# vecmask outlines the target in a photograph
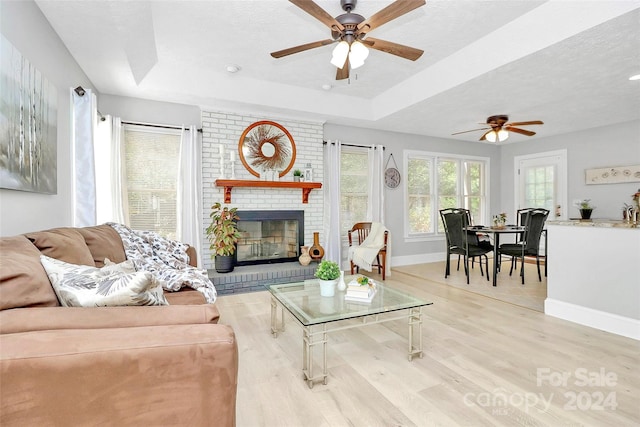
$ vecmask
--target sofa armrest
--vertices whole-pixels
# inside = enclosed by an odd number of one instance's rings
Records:
[[[235,422],[238,362],[238,350],[233,330],[226,325],[200,324],[110,329],[42,331],[4,335],[0,336],[0,374],[2,381],[0,392],[0,426],[27,425],[204,425],[234,426]]]

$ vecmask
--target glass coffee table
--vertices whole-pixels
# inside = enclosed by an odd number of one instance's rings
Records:
[[[415,356],[422,357],[422,338],[421,334],[422,318],[421,307],[433,304],[377,282],[377,291],[371,302],[355,302],[345,300],[345,292],[336,290],[333,297],[321,297],[317,278],[302,282],[266,285],[271,295],[271,331],[275,339],[285,328],[285,310],[299,323],[303,330],[303,377],[311,389],[316,381],[327,385],[327,334],[330,332],[395,320],[407,319],[408,325],[408,357],[410,362]],[[322,360],[320,364],[321,374],[314,376],[314,364],[313,357],[314,347],[322,345]],[[345,282],[349,283],[354,276],[345,276]],[[278,305],[282,310],[278,317]]]

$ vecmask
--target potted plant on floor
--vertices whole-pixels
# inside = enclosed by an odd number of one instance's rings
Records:
[[[215,203],[210,214],[211,223],[205,231],[210,242],[211,257],[215,259],[215,268],[218,273],[227,273],[234,270],[233,260],[236,248],[236,244],[240,236],[236,221],[240,219],[237,214],[237,208],[222,207],[221,203]]]
[[[332,261],[324,260],[320,262],[320,263],[315,273],[315,277],[319,278],[321,296],[325,296],[330,297],[334,295],[336,285],[340,276],[340,270],[338,264]]]

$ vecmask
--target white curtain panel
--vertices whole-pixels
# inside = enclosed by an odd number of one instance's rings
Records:
[[[72,102],[73,160],[73,226],[78,227],[92,226],[96,224],[96,193],[95,170],[93,146],[94,142],[94,130],[97,119],[97,99],[90,89],[86,89],[83,96],[79,96],[74,89],[70,89]]]
[[[112,202],[111,211],[113,222],[124,224],[130,226],[129,221],[127,183],[127,178],[125,154],[125,141],[124,128],[119,117],[113,117],[111,125],[110,163],[109,174],[111,183],[110,188],[110,193]]]
[[[120,118],[107,115],[104,120],[98,123],[94,148],[96,163],[96,188],[98,189],[96,197],[97,223],[114,222],[129,225],[128,217],[127,186],[124,152],[124,131]]]
[[[341,237],[340,232],[341,228],[340,215],[340,174],[341,152],[341,142],[337,140],[335,141],[327,141],[324,152],[324,181],[323,185],[324,201],[324,216],[323,220],[325,241],[324,245],[325,253],[325,259],[336,262],[340,265],[341,259]]]
[[[177,239],[196,248],[198,267],[203,268],[202,255],[202,239],[203,229],[202,225],[201,186],[201,162],[202,146],[201,139],[195,126],[191,126],[187,129],[183,127],[181,136],[180,161],[178,177],[177,208]]]
[[[372,145],[368,151],[368,156],[369,196],[367,210],[367,219],[374,222],[379,222],[385,225],[384,210],[384,174],[383,170],[384,166],[384,147],[381,145]]]

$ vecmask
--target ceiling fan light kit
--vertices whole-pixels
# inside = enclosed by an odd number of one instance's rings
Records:
[[[327,26],[331,31],[331,39],[328,39],[301,45],[271,53],[272,57],[279,58],[296,53],[338,42],[332,53],[331,64],[337,67],[336,80],[348,79],[350,69],[356,69],[363,65],[369,54],[369,49],[374,49],[414,61],[422,55],[423,51],[418,49],[382,40],[370,38],[365,38],[370,31],[425,4],[425,0],[397,0],[368,18],[352,12],[358,0],[341,0],[340,4],[345,13],[334,18],[312,0],[288,0]]]
[[[509,136],[509,132],[514,132],[528,136],[532,136],[536,134],[535,132],[520,128],[515,126],[541,125],[545,123],[539,120],[520,122],[512,122],[508,123],[508,115],[495,115],[487,118],[486,123],[489,127],[476,129],[453,133],[452,135],[455,135],[483,130],[485,133],[480,137],[480,141],[486,140],[490,142],[504,142]]]

